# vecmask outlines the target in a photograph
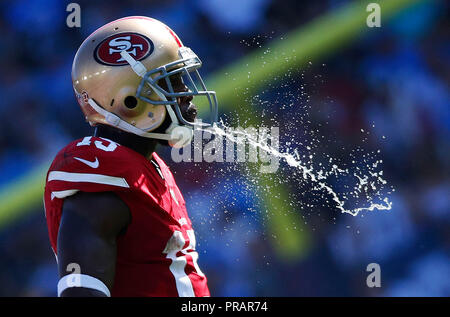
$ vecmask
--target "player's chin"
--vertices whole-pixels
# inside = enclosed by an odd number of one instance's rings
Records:
[[[183,117],[186,121],[191,122],[193,123],[197,117],[198,112],[198,108],[197,107],[194,103],[190,102],[186,103],[179,104],[180,110]]]

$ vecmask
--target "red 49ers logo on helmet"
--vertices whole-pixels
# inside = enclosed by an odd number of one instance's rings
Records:
[[[128,63],[124,60],[120,54],[121,51],[125,50],[137,61],[144,59],[152,53],[154,48],[152,41],[143,35],[129,32],[122,33],[113,35],[103,40],[96,48],[94,52],[94,57],[98,63],[112,66],[127,65]]]

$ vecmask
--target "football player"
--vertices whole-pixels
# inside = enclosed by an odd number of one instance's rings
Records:
[[[120,19],[104,25],[89,36],[80,46],[73,61],[72,76],[74,91],[86,119],[94,128],[94,134],[72,142],[57,154],[47,174],[44,198],[46,217],[51,245],[56,256],[60,279],[57,287],[59,296],[210,296],[207,281],[198,264],[195,236],[182,195],[169,168],[155,152],[157,143],[178,147],[189,145],[196,125],[204,127],[209,125],[196,119],[197,107],[191,102],[194,96],[203,96],[209,102],[211,115],[210,125],[217,119],[217,104],[215,93],[207,90],[198,71],[201,61],[178,37],[169,27],[157,20],[146,17],[133,16]]]

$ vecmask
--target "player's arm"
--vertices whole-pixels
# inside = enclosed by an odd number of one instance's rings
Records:
[[[111,290],[114,282],[116,258],[116,240],[119,235],[124,233],[131,220],[131,216],[127,206],[114,192],[101,192],[91,193],[81,192],[66,198],[65,197],[58,235],[57,247],[59,275],[61,279],[58,285],[59,289],[64,289],[60,295],[64,297],[81,296],[107,296],[101,289],[107,287],[107,292]],[[71,275],[63,279],[66,275],[70,274],[79,265],[81,276]]]

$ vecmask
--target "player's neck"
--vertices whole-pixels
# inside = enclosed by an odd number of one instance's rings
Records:
[[[158,141],[142,137],[114,128],[104,125],[99,125],[95,127],[94,136],[106,138],[116,142],[121,145],[129,148],[141,154],[147,158],[150,158],[156,147]]]

